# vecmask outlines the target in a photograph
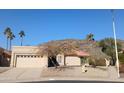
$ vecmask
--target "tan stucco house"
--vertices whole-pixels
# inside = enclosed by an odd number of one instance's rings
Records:
[[[18,67],[16,68],[24,67],[22,68],[26,67],[39,68],[43,68],[52,66],[52,64],[51,66],[52,62],[46,55],[42,55],[38,53],[39,49],[39,47],[37,46],[14,46],[13,45],[12,50],[11,65],[10,63],[11,67]],[[81,51],[75,51],[75,52],[70,54],[70,53],[63,55],[64,54],[59,54],[56,56],[56,60],[58,64],[58,66],[65,66],[63,65],[70,66],[80,66],[81,64],[81,57],[85,57],[89,56],[89,54],[85,52]]]

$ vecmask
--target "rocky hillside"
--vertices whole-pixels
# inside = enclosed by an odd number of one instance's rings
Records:
[[[60,40],[50,41],[46,43],[39,45],[42,46],[50,45],[55,46],[59,46],[57,47],[61,46],[68,45],[66,46],[71,45],[73,47],[74,47],[79,50],[81,50],[87,52],[92,56],[90,57],[101,58],[107,58],[108,56],[102,52],[100,47],[98,47],[98,42],[92,41],[81,40],[75,39],[66,39],[64,40]]]

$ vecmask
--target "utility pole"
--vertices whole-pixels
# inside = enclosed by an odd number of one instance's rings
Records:
[[[115,26],[115,21],[114,14],[114,10],[111,10],[112,16],[112,18],[113,30],[115,43],[115,48],[116,56],[116,60],[117,72],[118,78],[120,78],[119,67],[119,63],[118,52],[117,48],[118,50],[117,45],[116,33],[115,29],[116,31]]]

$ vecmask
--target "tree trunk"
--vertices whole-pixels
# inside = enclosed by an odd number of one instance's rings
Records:
[[[7,39],[6,50],[8,50],[8,37]]]
[[[55,67],[56,69],[57,67],[57,66],[53,61],[51,57],[48,58],[50,58],[52,62]]]
[[[21,47],[23,42],[23,37],[21,37]]]
[[[116,61],[115,63],[116,59],[115,61],[114,57],[112,57],[112,65],[115,65]]]
[[[64,55],[64,66],[66,66],[65,57]]]
[[[9,50],[11,51],[11,39],[10,42],[10,46]]]

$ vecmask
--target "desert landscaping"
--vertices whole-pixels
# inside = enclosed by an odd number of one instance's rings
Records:
[[[21,24],[14,27],[8,24],[5,24],[0,28],[2,32],[0,34],[0,76],[0,82],[40,82],[54,80],[54,81],[59,80],[71,80],[94,81],[124,82],[124,40],[123,36],[119,36],[121,31],[120,27],[118,27],[119,22],[124,22],[117,19],[115,10],[56,10],[23,10],[19,11],[15,10],[7,10],[13,12],[10,16],[6,16],[2,15],[6,21],[6,19],[10,20],[12,18],[13,19],[11,24]],[[17,23],[16,21],[13,21],[15,18],[17,14],[21,23]],[[124,13],[120,10],[117,10],[118,13]],[[120,31],[116,31],[116,25],[119,30]],[[24,15],[26,16],[21,16],[21,14]],[[118,37],[116,37],[116,32],[117,34]],[[7,14],[8,12],[5,10]],[[117,21],[117,25],[115,24]],[[103,15],[106,14],[106,16]]]

